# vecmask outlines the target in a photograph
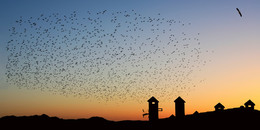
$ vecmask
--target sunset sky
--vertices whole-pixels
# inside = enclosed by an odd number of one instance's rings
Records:
[[[0,117],[8,115],[26,115],[45,114],[67,119],[72,118],[89,118],[93,116],[100,116],[110,120],[149,120],[142,117],[142,109],[147,111],[148,107],[147,101],[151,96],[155,96],[159,101],[159,107],[164,109],[159,114],[159,118],[165,118],[175,113],[174,106],[174,101],[179,95],[186,101],[185,114],[191,114],[196,111],[201,112],[210,111],[214,110],[214,105],[220,102],[227,108],[239,107],[250,99],[256,104],[255,108],[260,110],[260,14],[260,1],[256,0],[195,0],[127,0],[26,0],[0,0],[0,7],[0,72]],[[202,49],[211,51],[202,57],[208,61],[204,66],[200,67],[200,71],[194,70],[196,76],[193,81],[196,86],[186,91],[176,92],[170,97],[160,97],[160,89],[154,94],[150,92],[141,96],[143,102],[139,102],[134,98],[127,97],[125,101],[120,100],[120,102],[116,100],[108,102],[94,97],[85,98],[72,95],[65,96],[61,94],[54,94],[48,91],[42,91],[39,89],[33,89],[19,88],[7,82],[6,71],[6,66],[8,62],[8,51],[6,50],[7,42],[10,41],[9,30],[12,26],[15,26],[15,21],[21,16],[24,18],[37,17],[43,14],[50,14],[54,13],[69,14],[75,11],[79,12],[80,17],[84,17],[88,11],[95,12],[106,10],[111,12],[136,10],[134,11],[145,16],[156,17],[159,12],[161,17],[172,19],[186,23],[191,23],[188,32],[195,33],[199,33],[199,38]],[[239,8],[243,16],[241,18],[235,8]],[[139,86],[133,86],[137,91]],[[172,89],[176,88],[173,84]]]

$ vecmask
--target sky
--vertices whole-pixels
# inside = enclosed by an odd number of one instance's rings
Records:
[[[167,117],[175,113],[173,100],[180,96],[186,101],[185,114],[191,114],[196,111],[201,112],[210,111],[214,110],[214,105],[220,102],[227,108],[239,107],[250,99],[256,104],[255,108],[259,110],[260,98],[259,94],[260,90],[260,42],[258,34],[260,34],[260,15],[257,14],[260,12],[260,2],[256,0],[217,0],[213,1],[203,0],[184,0],[180,1],[174,0],[166,0],[162,1],[156,0],[133,0],[129,1],[123,0],[113,0],[109,1],[105,0],[54,0],[0,0],[0,15],[1,19],[0,30],[0,107],[0,117],[8,115],[32,115],[45,113],[50,116],[55,116],[66,119],[87,118],[94,116],[100,116],[110,120],[148,120],[142,117],[142,109],[148,110],[148,103],[146,102],[151,96],[155,96],[159,101],[159,107],[164,109],[159,114],[160,119]],[[134,10],[143,16],[157,17],[159,12],[162,18],[173,19],[187,23],[191,23],[188,29],[188,33],[199,33],[199,38],[201,45],[204,50],[208,50],[213,53],[207,53],[202,57],[211,61],[198,69],[200,69],[193,78],[204,82],[196,83],[196,87],[180,93],[175,93],[170,97],[165,98],[158,96],[161,91],[159,90],[154,94],[150,92],[141,97],[142,102],[137,101],[128,97],[124,102],[111,101],[107,102],[99,99],[95,99],[95,96],[88,98],[83,98],[73,95],[65,96],[61,94],[54,94],[48,91],[42,91],[39,89],[32,89],[20,88],[8,82],[6,74],[8,61],[8,52],[6,48],[11,38],[8,30],[15,25],[15,21],[20,18],[38,17],[42,14],[47,14],[58,13],[68,15],[74,11],[78,12],[79,17],[84,17],[88,11],[95,12],[106,10],[113,12]],[[244,17],[240,17],[236,9],[239,8]],[[176,88],[173,84],[172,88]],[[137,89],[139,87],[133,86]]]

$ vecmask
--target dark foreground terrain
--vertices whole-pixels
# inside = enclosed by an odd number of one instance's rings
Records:
[[[210,129],[248,129],[252,128],[255,129],[259,129],[260,121],[260,111],[256,110],[246,110],[238,108],[222,111],[216,112],[218,111],[199,113],[195,113],[191,115],[186,115],[183,119],[178,119],[173,116],[152,122],[146,121],[110,121],[100,117],[94,117],[87,119],[62,119],[55,117],[50,117],[44,114],[39,116],[38,115],[32,116],[22,116],[18,117],[14,116],[7,116],[0,118],[0,122],[1,128],[10,129],[19,129],[23,130],[28,129],[49,129],[47,130],[55,129],[59,130],[66,129],[70,129],[74,130],[81,129],[138,129]]]

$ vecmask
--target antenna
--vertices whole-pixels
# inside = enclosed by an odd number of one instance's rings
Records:
[[[144,119],[144,116],[149,115],[148,111],[147,114],[144,110],[143,108],[142,110],[143,114],[142,115]]]

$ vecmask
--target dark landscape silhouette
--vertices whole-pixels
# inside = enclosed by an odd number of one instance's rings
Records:
[[[149,129],[173,129],[177,128],[188,129],[197,129],[201,128],[206,129],[224,129],[245,128],[247,129],[252,128],[257,129],[260,118],[260,111],[254,108],[255,104],[250,100],[249,100],[239,107],[226,109],[221,103],[217,103],[214,107],[215,111],[200,112],[196,111],[192,114],[188,115],[185,115],[185,101],[179,96],[175,101],[175,115],[176,116],[172,115],[167,118],[159,118],[159,111],[162,111],[162,108],[159,108],[159,101],[154,97],[152,97],[148,100],[149,112],[144,114],[149,116],[149,121],[133,120],[113,121],[107,120],[101,117],[92,117],[88,119],[64,119],[56,117],[50,117],[46,114],[30,116],[5,116],[0,119],[0,123],[2,127],[12,129],[18,128],[21,129],[87,129],[91,128],[100,129]]]

